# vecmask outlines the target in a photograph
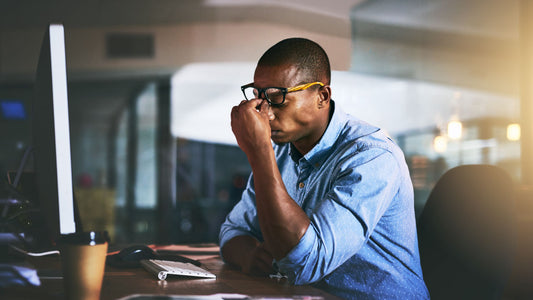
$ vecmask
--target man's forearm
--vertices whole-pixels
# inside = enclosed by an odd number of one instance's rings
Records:
[[[259,222],[265,243],[266,247],[276,259],[281,259],[293,248],[297,245],[301,237],[305,234],[310,222],[306,214],[296,202],[288,195],[276,162],[274,153],[272,148],[263,150],[261,153],[255,152],[249,159],[253,170],[257,209]]]
[[[231,119],[231,125],[239,146],[247,156],[253,170],[257,212],[259,223],[264,241],[264,248],[277,259],[283,258],[299,241],[309,226],[309,220],[305,213],[288,194],[278,168],[271,142],[271,131],[270,122],[273,116],[268,101],[261,99],[253,99],[249,101],[243,101],[237,106],[232,108]]]

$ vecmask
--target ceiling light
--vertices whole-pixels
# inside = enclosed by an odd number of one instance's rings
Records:
[[[459,121],[451,121],[448,123],[447,130],[447,134],[450,139],[456,140],[461,138],[462,134],[462,123]]]
[[[447,147],[447,138],[444,136],[439,135],[434,138],[433,143],[434,150],[438,153],[442,153],[446,151]]]
[[[521,130],[520,125],[516,123],[512,123],[507,126],[507,139],[511,141],[516,141],[520,140],[521,134]]]

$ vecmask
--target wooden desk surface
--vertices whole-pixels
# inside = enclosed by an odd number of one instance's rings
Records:
[[[284,279],[280,280],[260,277],[249,276],[223,263],[220,257],[201,260],[202,267],[217,275],[217,279],[194,279],[175,276],[169,276],[166,281],[158,281],[155,276],[141,268],[122,269],[106,266],[101,296],[102,300],[122,298],[134,294],[169,295],[208,295],[222,293],[242,294],[253,296],[263,296],[286,297],[296,295],[305,296],[320,296],[326,299],[340,299],[321,290],[308,286],[291,286]],[[4,292],[3,299],[64,299],[63,280],[56,277],[56,279],[41,279],[41,286],[34,288],[11,288]],[[51,257],[31,258],[30,262],[39,270],[53,271],[59,274],[60,266],[60,257]]]

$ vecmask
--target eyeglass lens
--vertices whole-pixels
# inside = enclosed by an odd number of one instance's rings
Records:
[[[248,100],[261,97],[266,97],[269,102],[273,104],[281,104],[284,100],[284,95],[283,91],[277,88],[268,88],[264,90],[259,90],[253,87],[249,87],[245,89],[244,90],[245,95]],[[259,95],[260,91],[263,95]]]

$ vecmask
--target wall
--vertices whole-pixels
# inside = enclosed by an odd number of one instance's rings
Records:
[[[148,74],[170,73],[185,64],[193,62],[248,61],[256,61],[267,48],[283,38],[297,36],[308,37],[320,43],[330,55],[333,69],[340,70],[348,70],[350,63],[351,42],[349,35],[342,37],[311,32],[298,28],[273,24],[249,22],[229,22],[225,23],[195,23],[178,25],[127,27],[70,28],[66,23],[65,28],[67,55],[67,63],[71,78],[101,77],[121,77],[142,76]],[[45,28],[0,31],[0,80],[25,79],[32,78],[36,65],[41,41]],[[155,47],[155,57],[147,59],[106,59],[105,48],[105,39],[107,33],[149,33],[154,35]]]

